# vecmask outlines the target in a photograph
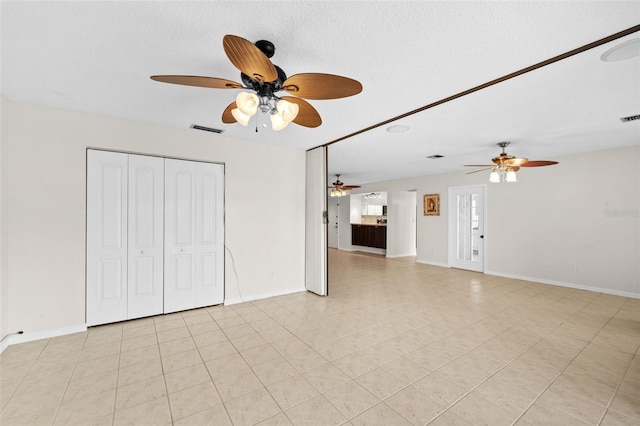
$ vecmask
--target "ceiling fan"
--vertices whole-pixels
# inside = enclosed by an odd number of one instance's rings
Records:
[[[341,181],[339,180],[340,174],[336,174],[336,181],[331,184],[328,188],[331,189],[330,196],[334,197],[339,196],[346,196],[346,191],[357,188],[362,187],[358,185],[346,185]]]
[[[507,154],[505,148],[511,143],[507,141],[497,143],[498,146],[501,147],[502,151],[497,157],[492,158],[493,165],[465,165],[465,167],[482,167],[482,169],[466,173],[469,174],[475,173],[491,169],[490,182],[495,183],[504,182],[517,182],[516,172],[522,167],[538,167],[559,164],[555,161],[540,160],[530,161],[526,158],[518,158],[513,155]]]
[[[282,69],[272,63],[270,59],[275,53],[274,43],[264,40],[253,43],[241,37],[233,35],[225,35],[223,39],[223,48],[228,58],[234,66],[240,70],[242,83],[215,77],[179,75],[153,75],[150,79],[161,82],[192,86],[222,89],[248,89],[237,95],[236,100],[226,107],[222,114],[222,121],[228,124],[237,122],[247,127],[250,118],[259,110],[265,114],[270,114],[273,130],[281,130],[291,122],[305,127],[314,128],[322,124],[321,117],[314,107],[303,98],[316,100],[341,98],[356,95],[362,91],[362,85],[357,81],[349,78],[331,74],[315,73],[302,73],[288,77]],[[295,96],[280,96],[275,94],[282,91]]]

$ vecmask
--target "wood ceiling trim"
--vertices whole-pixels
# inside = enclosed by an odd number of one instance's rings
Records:
[[[421,107],[386,120],[328,142],[320,146],[325,147],[341,141],[366,132],[423,111],[470,94],[483,89],[546,66],[602,45],[636,32],[640,31],[640,25],[636,25],[627,29],[580,47],[535,64],[490,81]]]

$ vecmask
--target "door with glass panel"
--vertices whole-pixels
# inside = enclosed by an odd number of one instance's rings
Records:
[[[485,202],[484,198],[485,190],[484,186],[469,186],[449,188],[449,264],[453,267],[480,272],[484,272],[484,210]]]

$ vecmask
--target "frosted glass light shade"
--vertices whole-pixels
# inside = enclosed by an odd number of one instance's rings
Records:
[[[231,113],[238,123],[244,126],[247,126],[250,119],[252,115],[248,115],[243,113],[239,108],[231,109]]]
[[[259,103],[259,99],[257,95],[253,93],[249,92],[240,92],[236,98],[236,103],[239,110],[244,114],[250,117],[256,113]]]
[[[276,131],[280,130],[286,127],[289,123],[295,119],[299,111],[299,107],[297,104],[283,100],[279,100],[276,105],[277,111],[276,113],[271,115],[272,128]]]
[[[283,119],[286,123],[290,123],[292,121],[297,117],[299,110],[298,104],[286,101],[287,100],[279,100],[276,105],[278,110],[282,115]]]
[[[492,183],[499,183],[500,181],[500,176],[498,172],[494,171],[492,171],[490,175],[490,177],[489,181]]]
[[[509,183],[517,182],[517,179],[516,172],[512,170],[511,170],[507,172],[506,177],[506,182],[511,182]]]

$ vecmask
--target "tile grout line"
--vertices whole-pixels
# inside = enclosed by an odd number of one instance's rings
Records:
[[[88,337],[88,333],[84,338],[83,344],[79,351],[70,376],[66,384],[60,400],[57,407],[52,420],[52,425],[54,424],[56,419],[58,415],[65,396],[69,388],[72,379],[77,367],[77,365],[80,361],[79,360],[81,354],[86,344],[86,341]],[[50,338],[38,358],[38,360],[46,348],[52,342]],[[35,366],[35,361],[34,364]]]
[[[290,417],[287,414],[285,408],[284,410],[270,391],[269,392],[268,386],[263,383],[265,391],[266,391],[280,409],[280,411],[285,417],[292,425],[294,424]],[[294,334],[282,324],[278,323],[279,325],[292,334],[297,337],[295,334]],[[282,358],[290,364],[286,358],[279,352],[274,348]],[[294,405],[294,407],[306,402],[313,398],[310,398],[296,405]],[[260,336],[262,335],[249,324],[254,331],[256,331]],[[302,373],[298,372],[296,368],[292,366],[297,373],[297,374],[301,374]],[[265,314],[269,316],[269,318],[273,319],[274,318],[265,312]],[[278,414],[275,415],[267,418],[268,419],[277,416]],[[266,343],[272,346],[270,341]],[[286,378],[285,378],[275,383],[277,383],[283,380],[286,380]],[[308,346],[308,344],[307,343],[303,341],[304,344]],[[264,311],[258,307],[256,308],[260,309],[263,313]],[[305,377],[301,377],[305,380],[306,382],[306,378]],[[293,408],[293,407],[289,407],[287,410]],[[259,422],[261,422],[267,419],[265,419],[264,419]],[[310,384],[312,387],[314,386]],[[254,306],[256,305],[251,304]],[[241,356],[243,355],[241,354],[240,354]]]
[[[425,423],[425,425],[431,423],[444,414],[456,404],[494,376],[506,368],[528,351],[542,341],[547,337],[553,334],[553,332],[562,326],[566,321],[562,321],[553,331],[548,332],[544,337],[540,337],[536,342],[526,347],[506,364],[497,370],[484,380],[471,389],[456,400],[448,406],[437,415],[430,420]],[[510,424],[514,425],[535,402],[539,397],[562,373],[568,366],[572,362],[569,362],[565,367],[544,390],[538,394],[525,410]],[[501,333],[501,334],[506,332],[523,323],[522,320],[516,324]],[[513,305],[510,305],[508,309],[521,304],[523,303],[517,303]],[[534,296],[529,297],[531,298],[534,297],[545,292],[543,291]],[[489,340],[490,341],[500,336],[500,334]],[[465,354],[463,354],[458,357],[463,356]],[[507,309],[500,311],[503,312]]]
[[[120,376],[120,370],[122,351],[122,343],[124,332],[124,325],[122,329],[121,328],[120,349],[118,355],[118,363],[117,370],[115,387],[113,401],[113,407],[111,417],[112,422],[112,426],[115,426],[116,407],[117,398],[118,394],[118,388]],[[154,327],[155,330],[155,324]]]
[[[556,376],[536,397],[523,411],[520,415],[512,424],[513,425],[523,417],[527,412],[538,400],[542,394],[547,391],[566,370],[590,345],[595,337],[602,331],[615,315],[610,316],[607,321],[594,336],[567,364]],[[561,410],[559,410],[566,414],[581,421],[583,420]],[[580,312],[587,308],[592,302],[591,302],[577,312]],[[616,313],[620,311],[621,306]],[[604,412],[606,413],[607,409],[605,408]],[[565,323],[564,321],[561,325]],[[556,330],[559,328],[558,326]]]
[[[609,400],[597,424],[598,426],[601,425],[609,410],[613,401],[616,397],[621,386],[630,368],[634,358],[635,358],[635,354],[634,356],[631,360],[624,373],[618,382],[618,383],[615,390]]]
[[[162,363],[162,353],[160,349],[160,343],[158,337],[158,332],[155,320],[153,322],[155,332],[154,334],[158,351],[160,358],[160,363],[163,379],[164,386],[166,397],[171,422],[172,426],[174,423],[172,407],[170,402],[168,388],[166,382],[166,374],[163,361]],[[115,426],[115,412],[114,414],[114,426]],[[180,318],[184,320],[181,314]],[[186,322],[185,325],[186,327]],[[119,376],[118,379],[119,381]]]
[[[223,408],[228,418],[233,425],[233,421],[227,408],[217,387],[213,378],[206,365],[206,362],[202,356],[200,351],[200,347],[194,341],[196,348],[211,382],[217,394],[220,399],[220,404]],[[224,331],[206,308],[205,311],[218,328],[224,335],[230,343],[229,338]],[[192,339],[193,339],[193,335],[188,325],[187,324],[187,328]],[[172,415],[172,425],[174,420]],[[198,413],[205,411],[204,409]],[[195,413],[191,415],[199,414]],[[167,393],[168,396],[168,390]]]
[[[636,354],[640,348],[636,347],[636,351],[631,358],[631,359],[619,381],[615,389],[606,406],[604,411],[599,420],[597,424],[599,426],[601,425],[613,402],[613,401],[617,395],[620,388],[633,362],[637,355]],[[605,325],[609,323],[612,319],[616,317],[618,313],[622,310],[623,306],[629,302],[625,302],[618,310],[613,316],[611,316],[609,321]]]
[[[47,341],[40,352],[37,357],[34,358],[31,362],[31,364],[27,370],[20,379],[18,384],[7,399],[4,406],[0,407],[0,419],[5,409],[9,404],[19,388],[23,383],[25,379],[33,369],[37,361],[40,357],[46,348],[49,344],[51,339],[47,339]],[[57,411],[56,414],[57,416]],[[55,415],[54,418],[55,420]]]

